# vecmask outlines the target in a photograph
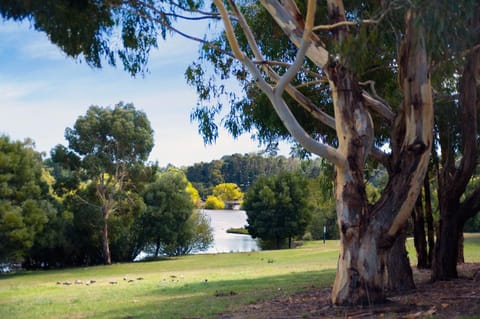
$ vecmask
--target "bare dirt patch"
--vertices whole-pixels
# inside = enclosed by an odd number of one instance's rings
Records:
[[[262,319],[303,318],[390,318],[394,319],[405,318],[480,318],[480,263],[468,263],[458,266],[459,278],[455,280],[430,283],[430,270],[422,270],[414,269],[414,276],[417,289],[406,293],[389,296],[388,302],[382,305],[367,307],[345,308],[333,307],[330,302],[330,289],[321,289],[313,286],[308,288],[303,292],[287,297],[246,306],[232,313],[226,313],[219,316],[220,319],[242,319],[249,318]]]

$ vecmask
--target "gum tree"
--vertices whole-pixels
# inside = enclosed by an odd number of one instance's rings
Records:
[[[119,200],[129,198],[129,189],[135,184],[131,182],[138,171],[142,169],[153,147],[153,132],[146,114],[135,109],[132,104],[119,103],[113,108],[104,108],[96,106],[91,106],[85,115],[79,117],[72,128],[66,128],[65,137],[69,144],[69,149],[80,158],[80,169],[86,179],[94,185],[96,198],[98,203],[89,203],[101,210],[103,223],[102,230],[102,240],[104,263],[111,264],[108,221],[111,215],[117,211]],[[88,200],[79,197],[80,200],[86,201]]]
[[[433,117],[432,94],[424,29],[419,11],[414,7],[405,8],[401,44],[398,53],[398,74],[403,100],[397,115],[385,102],[361,89],[357,75],[349,69],[346,57],[329,53],[316,32],[327,29],[333,43],[340,46],[353,36],[355,26],[369,21],[349,21],[342,1],[327,1],[326,15],[330,24],[316,25],[316,2],[311,0],[302,12],[293,1],[265,1],[261,2],[292,43],[298,48],[295,58],[280,73],[266,61],[244,16],[235,3],[229,2],[227,7],[220,1],[215,1],[225,25],[226,37],[234,55],[250,73],[255,83],[267,97],[282,122],[293,137],[307,150],[324,158],[334,164],[336,170],[335,189],[336,208],[341,241],[341,250],[331,300],[336,304],[363,304],[384,301],[384,288],[388,253],[400,231],[410,215],[427,169],[432,141]],[[302,76],[305,57],[313,62],[315,71],[320,72],[328,82],[333,108],[333,115],[327,114],[318,108],[311,108],[312,117],[335,128],[337,145],[328,145],[310,135],[297,120],[288,106],[285,97],[288,93],[298,100],[302,99],[301,93],[291,84],[293,79]],[[373,206],[368,203],[365,188],[364,167],[368,155],[385,156],[374,144],[374,116],[380,117],[383,122],[389,121],[392,134],[389,164],[390,179],[380,199]],[[251,54],[247,54],[241,49],[233,25],[240,24],[244,36],[247,40]]]

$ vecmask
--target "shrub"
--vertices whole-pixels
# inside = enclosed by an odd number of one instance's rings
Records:
[[[205,209],[209,209],[218,210],[224,209],[225,205],[223,201],[218,198],[214,196],[208,196],[205,203]]]

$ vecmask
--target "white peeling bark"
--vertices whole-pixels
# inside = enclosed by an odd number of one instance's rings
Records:
[[[303,36],[303,25],[299,24],[297,17],[298,9],[294,1],[288,0],[284,1],[266,0],[261,0],[262,5],[266,8],[279,26],[283,31],[296,46],[299,47]],[[323,68],[328,63],[329,55],[327,50],[323,47],[319,38],[312,32],[309,37],[309,43],[307,49],[306,54],[318,67]]]
[[[407,27],[405,37],[400,50],[400,79],[404,95],[403,105],[405,132],[400,154],[410,153],[415,160],[411,163],[412,169],[408,177],[410,179],[405,200],[399,209],[388,231],[388,236],[395,236],[410,216],[421,189],[428,167],[433,139],[433,108],[432,93],[423,28],[415,21],[415,14],[410,10],[406,13],[405,22]]]

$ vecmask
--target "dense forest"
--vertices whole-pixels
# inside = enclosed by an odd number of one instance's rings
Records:
[[[260,176],[276,175],[284,171],[300,171],[307,176],[313,178],[319,176],[324,163],[320,159],[314,160],[301,160],[293,157],[287,158],[283,156],[265,156],[257,154],[234,154],[224,156],[220,159],[205,163],[197,163],[185,169],[186,175],[188,179],[197,189],[204,199],[207,194],[211,194],[211,189],[215,186],[222,183],[236,183],[244,193],[255,181]]]

